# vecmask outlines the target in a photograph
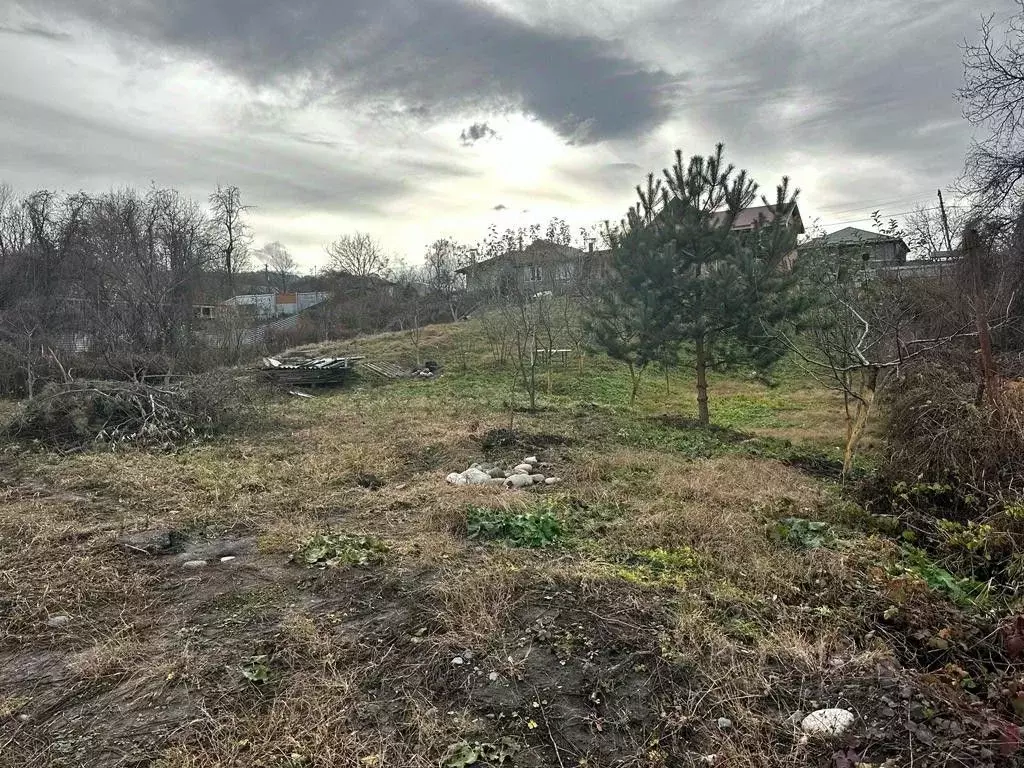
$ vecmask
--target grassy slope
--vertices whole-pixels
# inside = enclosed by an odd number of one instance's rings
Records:
[[[449,364],[442,379],[368,386],[273,402],[265,429],[172,454],[88,453],[63,457],[11,453],[0,457],[0,582],[5,586],[0,605],[0,765],[315,766],[437,766],[450,744],[515,740],[517,765],[704,765],[706,754],[729,766],[826,765],[839,745],[801,738],[787,717],[822,706],[850,706],[861,718],[850,744],[864,759],[905,758],[931,749],[907,736],[910,708],[926,700],[934,717],[957,718],[956,686],[935,673],[922,637],[959,616],[948,602],[914,582],[892,576],[896,546],[862,530],[862,516],[833,486],[790,465],[795,453],[832,454],[842,431],[831,395],[789,374],[776,388],[721,377],[713,380],[712,413],[717,423],[747,433],[704,432],[660,415],[693,415],[692,382],[682,373],[647,382],[636,410],[626,409],[627,377],[611,360],[589,359],[582,378],[573,367],[554,369],[542,412],[514,414],[520,444],[483,449],[488,431],[509,426],[508,373],[492,366],[476,326],[426,328],[421,353]],[[553,548],[527,549],[466,539],[466,515],[481,507],[520,513],[553,512],[565,531]],[[483,458],[515,462],[530,452],[553,464],[564,485],[525,492],[445,487],[444,475]],[[383,563],[319,570],[288,563],[288,555],[312,535],[326,531],[373,535],[388,544]],[[802,551],[767,535],[776,519],[791,515],[831,522],[841,535],[835,547]],[[174,529],[188,539],[179,555],[147,557],[116,545],[123,531]],[[351,351],[409,363],[408,336],[390,333],[343,346],[318,345],[316,353]],[[268,683],[252,685],[241,669],[267,671]],[[210,559],[206,569],[185,570],[184,559]]]

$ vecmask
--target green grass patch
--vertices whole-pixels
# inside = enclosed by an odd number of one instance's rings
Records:
[[[740,430],[756,428],[771,428],[784,426],[778,415],[780,411],[790,410],[791,406],[776,393],[764,395],[754,395],[742,394],[720,397],[712,403],[713,420],[718,425]]]
[[[696,573],[702,570],[704,563],[700,555],[691,547],[669,548],[671,549],[658,548],[642,550],[630,554],[624,563],[615,569],[616,575],[631,583],[651,587],[671,587],[681,589],[687,587],[687,582]]]

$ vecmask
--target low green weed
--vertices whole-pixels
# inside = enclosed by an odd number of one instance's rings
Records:
[[[555,502],[545,501],[536,508],[520,511],[482,507],[471,507],[467,516],[467,534],[471,539],[482,540],[497,540],[510,546],[529,547],[543,547],[555,544],[562,538],[564,532],[562,524],[554,509]]]
[[[835,532],[828,523],[796,517],[787,517],[777,521],[771,529],[771,537],[775,540],[802,549],[815,549],[834,546],[837,540]]]
[[[380,561],[388,550],[387,546],[380,540],[371,536],[358,536],[346,534],[318,534],[301,545],[291,557],[291,561],[322,568],[343,565],[367,565]]]
[[[511,761],[522,748],[521,744],[511,737],[503,737],[498,743],[459,741],[449,746],[441,762],[442,768],[465,768],[470,765],[489,766],[500,766]]]
[[[915,576],[925,582],[930,589],[944,593],[954,602],[963,607],[977,606],[987,601],[989,594],[989,585],[974,580],[956,576],[930,559],[925,550],[906,544],[902,546],[903,562],[896,565],[897,571]]]
[[[257,655],[249,658],[241,667],[241,672],[244,678],[255,685],[261,685],[269,682],[270,678],[269,656],[265,655]]]
[[[951,520],[939,519],[936,524],[937,533],[943,547],[954,552],[959,551],[980,556],[987,560],[992,558],[994,549],[998,549],[1002,543],[1002,536],[995,532],[992,525],[969,521],[966,525]]]

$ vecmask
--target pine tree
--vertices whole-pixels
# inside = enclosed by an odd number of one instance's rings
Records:
[[[796,235],[789,223],[798,193],[789,194],[787,178],[778,188],[774,205],[763,199],[770,212],[750,230],[737,232],[732,228],[738,216],[756,200],[757,185],[745,172],[723,162],[723,147],[720,143],[709,157],[694,156],[687,164],[677,150],[674,165],[664,171],[664,183],[649,175],[646,188],[637,187],[638,199],[612,242],[612,278],[592,312],[594,339],[612,356],[626,361],[633,368],[655,360],[668,361],[679,349],[691,355],[696,379],[699,422],[709,424],[707,372],[744,365],[763,370],[779,359],[786,349],[775,340],[770,328],[799,310],[794,274],[785,261],[795,247]]]
[[[612,248],[613,256],[610,279],[600,284],[587,313],[587,330],[597,346],[613,358],[627,364],[631,377],[630,405],[635,403],[644,371],[652,362],[667,361],[675,355],[677,346],[672,329],[671,301],[666,292],[672,286],[672,261],[658,239],[658,234],[652,226],[661,197],[662,182],[649,173],[647,190],[637,186],[639,203],[628,211],[626,218],[618,228],[607,228],[605,235]]]

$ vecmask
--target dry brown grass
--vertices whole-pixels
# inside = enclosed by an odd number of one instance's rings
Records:
[[[870,572],[892,554],[867,536],[845,528],[837,548],[805,551],[772,540],[770,523],[790,514],[843,524],[845,515],[832,507],[836,489],[776,460],[738,455],[727,445],[708,459],[691,460],[654,440],[637,449],[634,434],[650,427],[649,415],[688,408],[688,390],[660,399],[652,382],[638,414],[558,403],[554,410],[514,416],[521,433],[563,436],[536,449],[566,481],[558,488],[516,493],[490,488],[449,488],[443,476],[484,457],[481,439],[488,429],[507,426],[503,378],[489,383],[479,371],[464,379],[474,395],[462,398],[457,375],[433,384],[372,386],[276,402],[268,429],[175,453],[22,454],[6,460],[10,478],[0,489],[0,629],[0,744],[24,766],[116,765],[125,754],[163,768],[436,766],[450,743],[514,738],[523,748],[518,765],[698,766],[706,753],[733,767],[825,764],[832,748],[802,741],[787,716],[821,703],[869,707],[878,666],[904,662],[885,635],[867,636],[872,619],[889,605]],[[543,494],[563,518],[566,535],[551,548],[530,550],[466,540],[468,508],[533,509]],[[311,536],[326,531],[376,536],[389,547],[380,563],[321,570],[288,563],[288,555]],[[752,430],[826,445],[833,429],[827,392],[801,388],[790,392],[783,426]],[[186,553],[148,558],[117,547],[121,532],[171,528],[187,537]],[[638,557],[651,550],[693,552],[693,562],[661,581],[630,578]],[[185,572],[180,561],[192,552],[214,552],[218,541],[245,542],[236,562]],[[395,360],[409,354],[407,336],[391,333],[351,347]],[[268,682],[250,684],[240,671],[258,655],[268,658]],[[756,383],[715,382],[719,395],[765,395]],[[424,357],[450,343],[451,329],[425,329]],[[489,459],[519,460],[524,448],[497,448]],[[726,734],[714,722],[723,715],[736,723]],[[46,626],[48,616],[69,614],[63,626]],[[325,355],[341,348],[321,345],[307,351]],[[41,669],[64,669],[56,682]],[[485,345],[477,344],[475,361],[486,359]],[[66,743],[66,755],[45,745]]]

